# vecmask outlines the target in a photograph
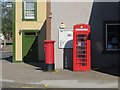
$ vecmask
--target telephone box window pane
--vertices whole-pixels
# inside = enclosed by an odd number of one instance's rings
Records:
[[[106,24],[106,50],[109,51],[116,51],[120,50],[120,24]]]

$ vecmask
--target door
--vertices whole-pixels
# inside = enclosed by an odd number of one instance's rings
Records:
[[[38,59],[37,56],[38,58],[37,53],[38,55],[37,48],[37,33],[38,32],[34,31],[29,30],[31,31],[26,30],[26,32],[24,29],[22,37],[22,53],[23,61],[26,62],[34,62],[38,60]]]
[[[87,59],[87,35],[85,34],[77,34],[76,37],[76,47],[75,45],[76,49],[76,67],[80,69],[81,70],[86,70],[88,65],[87,62],[88,62]]]

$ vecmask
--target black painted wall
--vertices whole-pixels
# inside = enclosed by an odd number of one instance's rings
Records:
[[[102,35],[104,35],[103,31],[104,29],[103,25],[104,21],[119,21],[119,12],[120,14],[119,10],[120,12],[119,7],[119,3],[117,2],[94,2],[93,5],[90,19],[89,23],[91,27],[91,51],[92,57],[91,55],[92,66],[93,68],[108,67],[120,67],[120,54],[118,53],[105,53],[105,52],[103,53],[104,46],[102,45],[104,45],[103,41],[104,43],[103,39],[104,41],[104,36]]]

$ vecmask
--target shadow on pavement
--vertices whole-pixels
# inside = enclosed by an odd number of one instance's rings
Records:
[[[45,62],[43,61],[38,61],[36,62],[24,62],[27,64],[34,66],[36,70],[41,70],[45,71]]]
[[[120,77],[120,69],[118,68],[94,68],[96,69],[92,69],[95,71],[107,74]]]
[[[12,63],[12,56],[7,57],[1,59],[4,60],[5,60]]]

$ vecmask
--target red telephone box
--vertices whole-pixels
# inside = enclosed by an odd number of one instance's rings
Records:
[[[90,30],[90,26],[86,24],[77,24],[79,25],[74,25],[73,41],[73,71],[89,71],[91,66],[90,61],[90,42],[89,38]]]

